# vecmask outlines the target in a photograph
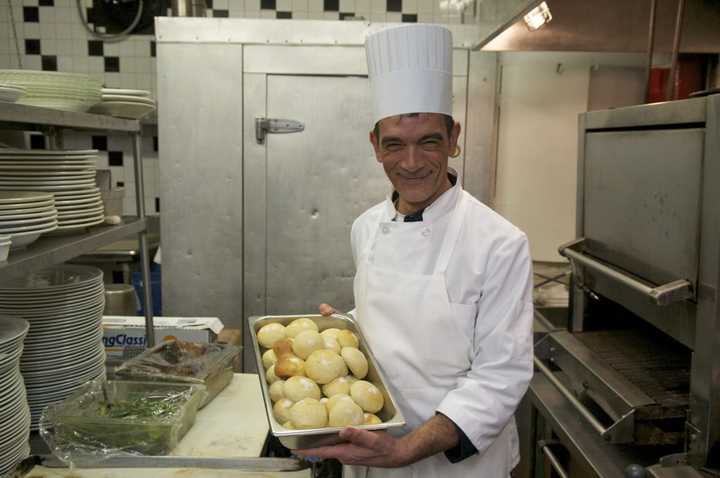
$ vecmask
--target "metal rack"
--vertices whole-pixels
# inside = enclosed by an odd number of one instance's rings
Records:
[[[62,237],[42,237],[23,251],[15,252],[10,256],[7,262],[0,262],[0,273],[4,275],[18,274],[59,263],[89,252],[134,233],[138,234],[143,285],[143,299],[146,330],[146,343],[148,347],[154,346],[154,335],[153,314],[147,234],[147,223],[144,199],[144,185],[141,142],[142,138],[141,123],[137,120],[129,120],[94,114],[62,111],[11,103],[4,104],[0,103],[0,129],[15,129],[39,131],[51,137],[51,142],[56,148],[61,142],[60,130],[66,129],[127,132],[133,139],[133,159],[135,175],[137,217],[127,218],[123,224],[112,226],[99,226],[82,235]]]

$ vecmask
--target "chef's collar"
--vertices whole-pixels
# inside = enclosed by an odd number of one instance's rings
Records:
[[[448,212],[454,207],[456,195],[459,193],[460,187],[457,180],[457,172],[448,167],[448,178],[452,187],[439,196],[435,201],[425,208],[409,215],[401,215],[397,210],[395,205],[400,197],[398,191],[393,191],[386,201],[386,216],[385,221],[393,221],[416,222],[420,221],[431,222]]]

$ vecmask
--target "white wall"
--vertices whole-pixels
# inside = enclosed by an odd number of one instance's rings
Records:
[[[626,54],[556,53],[542,52],[514,52],[500,54],[501,84],[499,99],[498,154],[495,196],[493,204],[496,210],[528,234],[533,259],[537,261],[559,261],[563,259],[557,254],[557,246],[575,238],[576,168],[578,146],[577,119],[580,113],[587,111],[591,68],[595,65],[609,65],[632,66],[642,65],[642,55]]]

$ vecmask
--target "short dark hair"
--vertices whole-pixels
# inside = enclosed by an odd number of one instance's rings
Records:
[[[446,126],[448,137],[452,134],[452,130],[455,122],[452,116],[443,114],[443,118]],[[376,122],[373,129],[373,132],[379,143],[380,137],[379,124],[381,120]],[[399,116],[406,117],[416,117],[421,113],[406,113]]]

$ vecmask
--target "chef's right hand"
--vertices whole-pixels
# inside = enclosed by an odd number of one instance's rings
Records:
[[[323,303],[319,305],[319,310],[321,315],[325,316],[329,316],[333,314],[338,312],[335,308],[328,304],[324,303]]]

